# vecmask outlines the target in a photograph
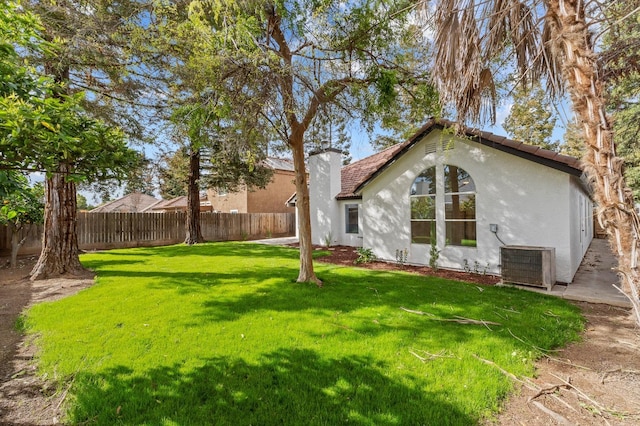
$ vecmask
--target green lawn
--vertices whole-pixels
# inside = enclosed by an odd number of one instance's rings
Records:
[[[493,415],[513,385],[500,371],[475,357],[489,360],[515,375],[533,375],[533,362],[542,352],[577,339],[584,323],[577,309],[562,300],[516,289],[485,287],[404,273],[379,272],[321,264],[315,264],[324,287],[296,283],[298,259],[297,250],[246,243],[213,243],[190,247],[180,246],[118,250],[82,255],[82,263],[98,272],[97,285],[70,298],[33,307],[24,320],[27,331],[38,335],[40,372],[59,382],[61,391],[67,388],[68,422],[76,424],[175,425],[335,425],[340,424],[375,425],[469,425]],[[457,316],[500,323],[489,327],[443,321]],[[400,307],[430,313],[426,316],[407,312]]]

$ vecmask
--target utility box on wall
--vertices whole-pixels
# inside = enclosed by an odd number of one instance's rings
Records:
[[[548,291],[552,288],[556,281],[555,248],[551,247],[511,246],[503,246],[501,249],[501,261],[502,279],[504,283],[520,284],[541,287],[545,287]]]

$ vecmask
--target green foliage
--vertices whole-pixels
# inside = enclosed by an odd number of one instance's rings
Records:
[[[347,110],[341,108],[337,105],[333,104],[323,104],[319,108],[316,118],[312,123],[307,132],[306,152],[311,152],[326,148],[332,148],[342,150],[343,158],[343,165],[351,163],[351,157],[349,152],[351,145],[351,140],[350,135],[347,129],[347,123],[353,118],[351,113]]]
[[[189,166],[189,159],[187,151],[185,147],[181,147],[173,153],[165,154],[161,156],[158,168],[159,188],[161,197],[165,199],[171,199],[177,197],[186,195]]]
[[[167,77],[157,63],[141,55],[140,48],[131,35],[134,29],[148,21],[151,2],[140,2],[135,0],[105,1],[99,0],[63,1],[22,0],[23,8],[38,17],[40,32],[46,40],[55,41],[56,50],[39,51],[29,57],[50,76],[56,78],[71,92],[83,91],[90,95],[81,98],[80,105],[89,116],[107,123],[111,127],[119,127],[125,131],[130,139],[140,142],[153,140],[152,126],[144,126],[142,120],[148,120],[154,114],[150,107],[162,106],[164,87],[163,79]]]
[[[355,264],[369,263],[376,260],[377,258],[373,252],[372,248],[358,247],[356,250],[358,256],[357,257],[354,261]]]
[[[154,162],[142,153],[138,153],[139,160],[138,158],[137,166],[128,171],[125,181],[124,195],[136,192],[148,195],[153,196],[156,188],[155,180],[157,177],[157,171]]]
[[[577,158],[581,158],[586,148],[584,140],[583,131],[575,121],[570,121],[567,125],[565,130],[563,143],[560,147],[560,153],[571,156]]]
[[[396,144],[403,142],[413,135],[431,116],[440,117],[442,113],[437,91],[430,83],[418,79],[412,82],[403,82],[387,108],[379,112],[374,118],[380,119],[380,127],[385,133],[380,135],[376,135],[372,142],[374,149],[380,151]]]
[[[605,72],[608,94],[608,108],[613,118],[614,138],[617,149],[617,154],[623,158],[625,163],[624,174],[627,185],[632,189],[636,200],[640,200],[640,140],[638,136],[640,132],[640,65],[640,14],[636,12],[640,4],[639,0],[631,0],[627,2],[616,2],[606,9],[607,16],[613,23],[605,34],[602,56],[605,67]]]
[[[0,153],[0,166],[15,169],[44,171],[50,173],[57,171],[63,163],[70,174],[66,179],[78,181],[85,179],[95,180],[119,177],[135,163],[134,152],[127,147],[123,133],[118,129],[108,126],[103,122],[89,118],[80,106],[83,96],[82,92],[69,96],[62,95],[61,86],[46,77],[38,75],[34,69],[17,60],[16,50],[6,49],[9,55],[0,57]],[[3,17],[0,27],[0,39],[5,46],[11,42],[19,48],[37,49],[41,52],[51,48],[33,29],[20,28],[14,31],[8,23],[18,25],[36,21],[33,16],[18,9],[11,3],[2,3],[1,10]],[[30,36],[25,40],[22,29]]]
[[[25,176],[17,172],[0,170],[0,181],[6,181],[10,180],[14,182],[14,189],[0,197],[0,225],[10,225],[14,231],[20,230],[23,225],[34,223],[42,223],[44,207],[41,189],[30,187]]]
[[[76,199],[77,197],[77,209],[80,210],[91,210],[96,207],[94,206],[89,204],[87,199],[84,195],[80,194],[77,194]]]
[[[517,86],[512,95],[513,104],[503,126],[512,138],[525,143],[542,147],[542,148],[557,151],[559,148],[559,142],[551,142],[551,138],[556,121],[551,105],[543,88],[539,83],[534,83],[531,87]]]
[[[514,385],[504,374],[474,357],[486,359],[517,377],[534,375],[534,360],[545,352],[578,339],[583,322],[578,308],[561,299],[511,288],[487,287],[479,293],[473,285],[405,273],[382,272],[322,264],[315,265],[325,284],[321,292],[314,285],[293,284],[299,253],[295,249],[244,243],[209,244],[109,251],[82,255],[83,264],[97,272],[97,284],[73,297],[34,306],[26,313],[25,328],[37,339],[39,372],[69,389],[65,400],[68,424],[306,424],[437,424],[460,425],[479,424],[496,413]],[[457,316],[501,323],[490,328],[437,320]],[[425,363],[416,357],[440,352],[443,356]],[[400,306],[428,313],[420,316],[401,310]]]
[[[435,219],[435,198],[431,196],[420,196],[418,197],[411,197],[411,219]]]

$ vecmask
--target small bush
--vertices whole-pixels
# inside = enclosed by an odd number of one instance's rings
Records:
[[[355,264],[368,263],[376,260],[376,257],[371,248],[367,248],[361,247],[356,250],[358,255],[358,256],[354,262]]]

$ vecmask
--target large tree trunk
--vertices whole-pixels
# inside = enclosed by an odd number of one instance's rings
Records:
[[[562,59],[562,71],[567,83],[575,114],[583,126],[587,149],[583,159],[586,172],[594,184],[595,200],[598,206],[598,220],[607,233],[610,243],[618,257],[618,270],[622,280],[621,290],[631,302],[636,323],[640,326],[640,279],[637,268],[638,252],[638,238],[640,234],[640,223],[634,209],[632,193],[626,185],[623,176],[623,160],[616,156],[611,125],[605,111],[605,94],[598,77],[600,72],[585,18],[585,4],[580,0],[548,0],[548,12],[547,17],[551,31],[553,47]]]
[[[312,282],[322,287],[322,281],[317,278],[313,268],[311,230],[309,199],[309,191],[307,183],[306,168],[304,160],[304,151],[302,134],[298,135],[295,131],[289,141],[290,146],[292,150],[294,163],[295,175],[296,195],[297,199],[296,203],[299,222],[298,226],[300,257],[300,270],[297,282]]]
[[[46,179],[45,192],[44,229],[41,254],[31,273],[31,280],[45,279],[53,276],[66,275],[80,275],[86,271],[82,266],[79,260],[79,254],[76,230],[77,213],[76,194],[76,184],[66,180],[68,168],[62,164],[58,173],[54,173]]]
[[[200,154],[199,149],[190,148],[189,163],[189,169],[187,195],[186,233],[185,244],[191,245],[204,242],[201,230],[200,215],[199,181],[200,177]]]

